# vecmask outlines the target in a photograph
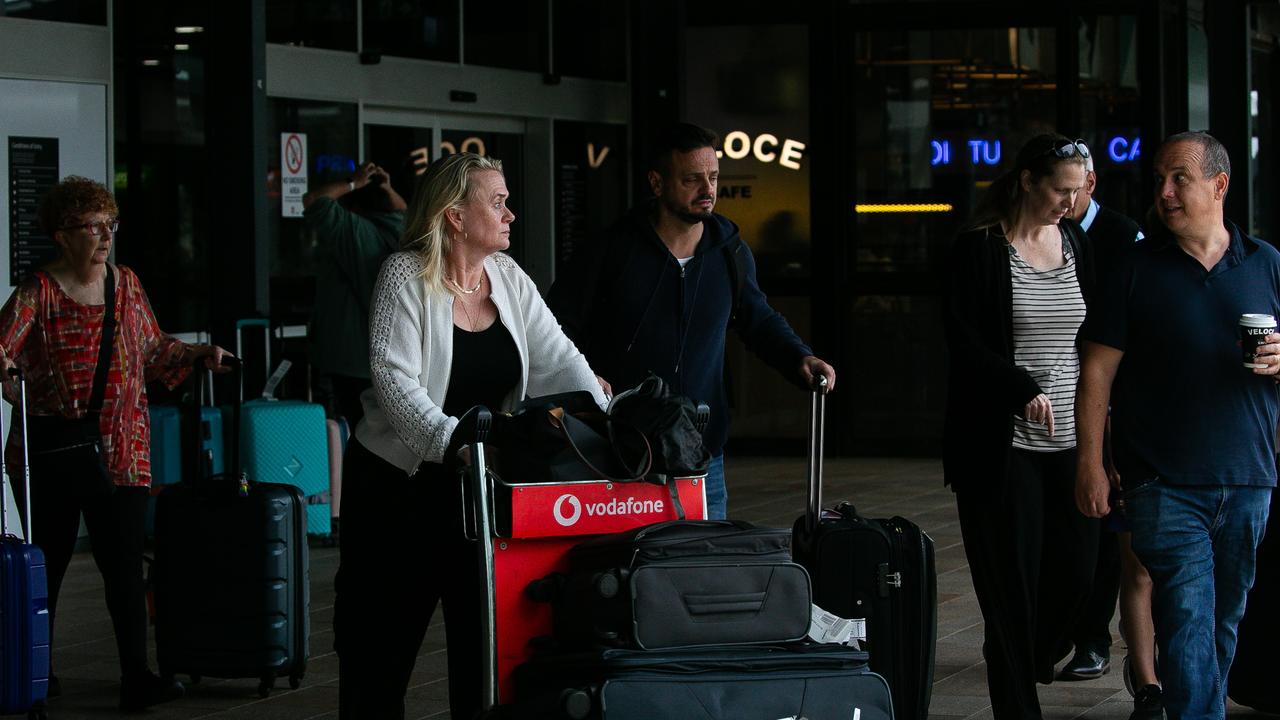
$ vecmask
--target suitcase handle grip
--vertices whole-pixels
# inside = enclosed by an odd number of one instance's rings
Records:
[[[22,521],[25,517],[24,541],[29,544],[34,544],[33,535],[33,522],[31,508],[30,467],[26,417],[27,417],[27,397],[24,371],[15,365],[8,370],[7,375],[17,380],[19,389],[19,404],[18,411],[24,420],[21,424],[22,430],[22,453],[24,493],[24,512],[19,524],[23,525]],[[0,450],[0,537],[7,535],[7,503],[3,491],[4,482],[8,477],[2,450]],[[0,437],[3,437],[3,422],[0,418]]]
[[[690,615],[704,615],[734,613],[741,614],[758,614],[764,605],[767,593],[760,592],[756,593],[733,593],[685,595],[683,599],[686,607]]]

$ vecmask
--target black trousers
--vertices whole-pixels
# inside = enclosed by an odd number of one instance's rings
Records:
[[[131,676],[147,672],[147,617],[143,563],[146,505],[149,489],[141,487],[117,487],[113,493],[90,500],[81,500],[71,495],[65,478],[40,473],[37,462],[32,468],[32,535],[46,557],[51,633],[55,624],[59,594],[77,541],[82,513],[87,529],[95,562],[103,578],[106,600],[115,635],[122,675]]]
[[[334,610],[335,649],[339,659],[339,718],[367,720],[399,719],[405,717],[405,696],[422,642],[438,602],[444,608],[451,718],[469,720],[481,706],[481,597],[477,547],[462,536],[459,477],[438,465],[427,464],[411,477],[367,450],[353,438],[345,455],[342,540]]]
[[[1076,450],[1041,453],[1013,449],[1005,478],[993,467],[992,478],[985,487],[975,482],[956,494],[965,551],[985,624],[984,654],[994,717],[998,720],[1042,717],[1035,684],[1051,682],[1054,664],[1069,648],[1071,628],[1090,589],[1095,566],[1099,522],[1080,514],[1074,500]]]
[[[1092,589],[1077,619],[1072,636],[1073,643],[1077,650],[1091,650],[1105,657],[1109,657],[1112,640],[1110,624],[1117,608],[1121,578],[1120,554],[1117,533],[1104,527],[1100,531],[1097,560]]]

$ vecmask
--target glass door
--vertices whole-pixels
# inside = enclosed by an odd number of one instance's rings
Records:
[[[459,152],[469,152],[502,160],[505,178],[511,197],[509,205],[517,218],[512,235],[512,245],[508,252],[520,264],[527,250],[525,224],[520,222],[524,214],[524,143],[524,121],[473,116],[435,115],[389,108],[365,108],[362,118],[364,157],[378,164],[391,173],[393,186],[408,202],[412,201],[417,181],[433,160]]]
[[[1021,143],[1035,134],[1054,131],[1059,123],[1059,34],[1052,21],[1029,18],[999,26],[973,26],[972,22],[896,17],[897,10],[879,9],[851,14],[852,34],[843,66],[852,95],[844,118],[852,136],[846,145],[851,176],[845,188],[844,255],[849,291],[841,296],[842,389],[853,397],[841,405],[842,447],[862,453],[935,454],[940,451],[945,400],[945,348],[941,318],[946,256],[950,243],[991,181],[1009,168]]]

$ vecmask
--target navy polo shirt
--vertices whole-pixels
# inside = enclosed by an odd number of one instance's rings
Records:
[[[1230,247],[1221,260],[1208,272],[1165,231],[1147,238],[1135,245],[1105,282],[1081,332],[1081,338],[1124,351],[1111,397],[1114,459],[1122,474],[1153,473],[1171,484],[1276,486],[1274,451],[1278,406],[1276,382],[1269,376],[1260,376],[1243,367],[1237,319],[1244,313],[1265,313],[1280,317],[1280,251],[1243,234],[1229,221]]]

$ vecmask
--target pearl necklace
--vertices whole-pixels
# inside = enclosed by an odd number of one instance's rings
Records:
[[[468,289],[463,288],[459,283],[451,278],[446,277],[445,280],[456,288],[460,292],[468,295],[473,294],[479,290],[483,284],[484,280],[483,273],[480,280],[474,288]]]

